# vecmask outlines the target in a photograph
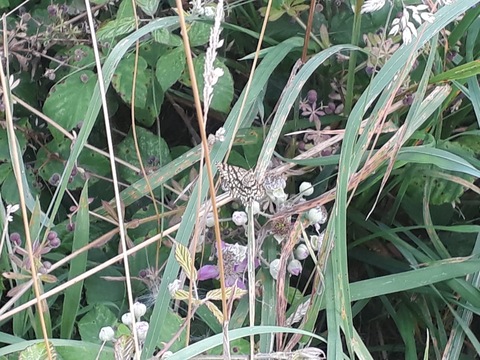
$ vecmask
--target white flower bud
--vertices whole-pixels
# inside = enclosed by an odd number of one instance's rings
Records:
[[[272,277],[276,280],[277,280],[280,264],[280,259],[276,259],[271,262],[269,267],[269,271]]]
[[[110,341],[114,340],[114,337],[115,333],[112,327],[108,326],[106,327],[102,327],[99,333],[99,339],[102,341]]]
[[[300,244],[296,249],[294,253],[296,259],[298,260],[302,260],[306,259],[309,255],[308,247],[304,244]]]
[[[291,274],[295,276],[297,276],[301,273],[302,269],[302,266],[299,260],[293,259],[295,260],[290,261],[288,265],[287,266],[287,271]]]
[[[174,354],[173,353],[172,351],[166,351],[161,357],[161,359],[166,359]]]
[[[135,329],[137,333],[138,338],[140,341],[144,341],[146,338],[149,327],[149,323],[145,321],[140,321],[135,324]]]
[[[244,211],[235,211],[232,215],[232,221],[238,226],[242,226],[246,224],[248,220],[247,215]]]
[[[224,142],[225,141],[225,137],[226,131],[223,127],[221,127],[216,131],[215,135],[215,139],[220,142]]]
[[[211,227],[213,227],[215,223],[214,220],[213,213],[208,213],[206,219],[206,226],[210,228]]]
[[[313,194],[314,190],[314,189],[311,183],[309,182],[302,182],[300,185],[299,190],[301,195],[304,196],[309,196]]]
[[[288,197],[288,194],[285,193],[283,188],[279,188],[277,189],[276,189],[270,193],[268,193],[268,194],[270,198],[275,204],[279,205],[285,203]]]
[[[131,326],[133,322],[132,315],[130,312],[126,312],[128,313],[123,314],[121,319],[123,324],[128,325],[126,326]]]
[[[133,306],[133,312],[137,321],[146,313],[146,309],[147,309],[145,304],[139,302],[135,302]]]
[[[323,206],[317,206],[317,207],[310,209],[307,216],[311,224],[323,224],[327,221],[328,215],[325,207]]]

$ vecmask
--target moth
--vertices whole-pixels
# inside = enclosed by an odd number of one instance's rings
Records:
[[[216,165],[220,173],[221,179],[221,185],[223,190],[230,193],[233,198],[240,200],[244,206],[251,204],[254,201],[260,201],[266,194],[263,183],[258,180],[253,170],[247,170],[236,166],[220,163],[216,164]]]

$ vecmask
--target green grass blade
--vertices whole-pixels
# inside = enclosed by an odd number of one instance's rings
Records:
[[[300,334],[309,336],[325,342],[323,338],[315,334],[302,330],[283,327],[271,326],[256,326],[253,328],[248,327],[229,331],[229,339],[231,341],[252,335],[278,333],[280,332],[285,333]],[[179,351],[168,357],[171,360],[180,360],[189,359],[202,353],[212,348],[222,344],[223,338],[223,334],[218,334],[191,345]]]
[[[83,281],[79,281],[65,290],[60,332],[63,339],[67,339],[71,338],[80,303],[83,285]],[[90,226],[89,212],[88,191],[88,182],[87,180],[80,197],[79,206],[75,223],[74,237],[71,251],[73,252],[86,246],[89,242]],[[70,263],[68,279],[72,279],[85,272],[87,261],[87,252],[82,252],[72,259]]]

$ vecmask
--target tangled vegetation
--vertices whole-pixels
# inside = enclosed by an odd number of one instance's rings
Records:
[[[479,51],[480,7],[477,0],[344,0],[309,2],[303,0],[210,2],[201,0],[161,2],[157,0],[36,1],[0,0],[4,13],[2,26],[0,124],[0,359],[187,359],[191,358],[322,359],[474,359],[480,352],[479,232],[480,116]]]

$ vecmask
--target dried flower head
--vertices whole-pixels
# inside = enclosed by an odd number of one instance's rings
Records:
[[[363,4],[361,8],[361,14],[374,12],[379,10],[383,8],[386,2],[385,0],[366,0]]]
[[[422,4],[417,6],[406,6],[403,10],[399,17],[395,18],[392,22],[392,27],[388,35],[395,35],[401,32],[403,41],[406,45],[412,41],[412,38],[417,36],[417,30],[414,24],[410,20],[410,16],[420,25],[425,21],[432,23],[435,19],[434,15],[430,13],[427,5]]]

